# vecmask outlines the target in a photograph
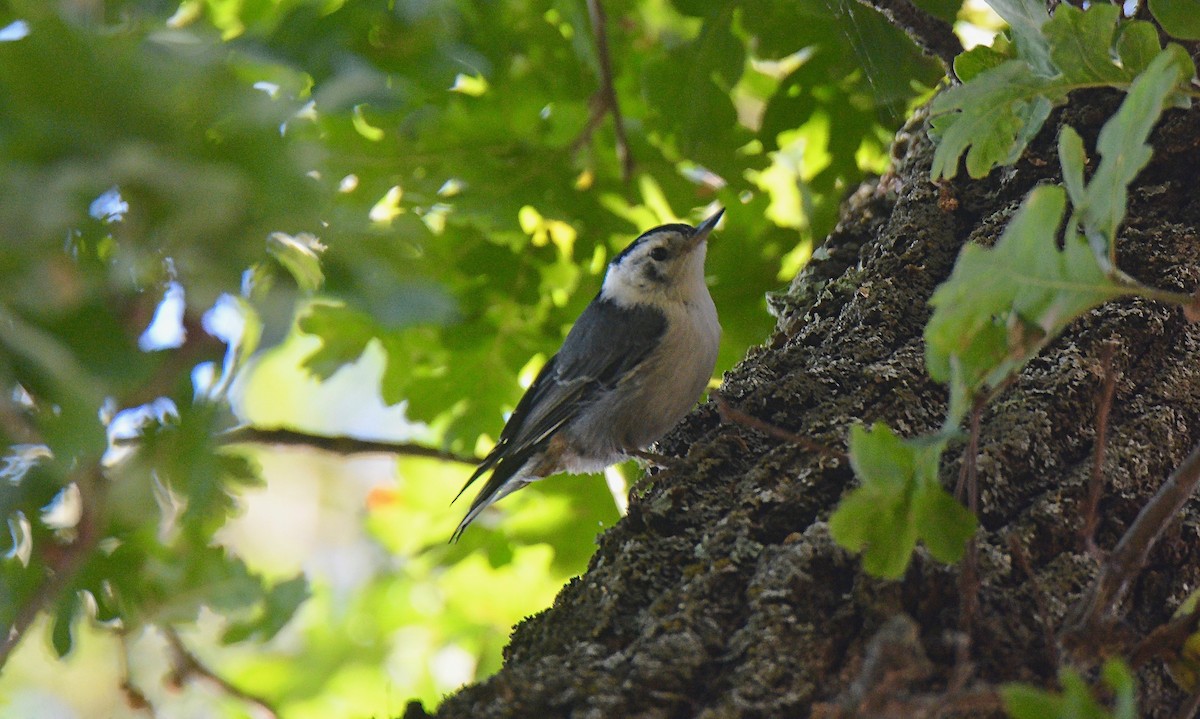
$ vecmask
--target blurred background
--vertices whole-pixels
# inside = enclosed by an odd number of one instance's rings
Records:
[[[8,530],[0,551],[0,718],[398,716],[411,698],[432,709],[444,694],[496,671],[512,625],[549,606],[562,585],[586,569],[597,535],[617,520],[638,467],[540,482],[485,513],[456,545],[447,542],[467,503],[449,505],[519,398],[599,286],[607,261],[646,228],[727,211],[708,253],[709,282],[725,329],[717,377],[771,332],[766,293],[782,289],[837,220],[838,205],[865,177],[887,171],[890,139],[945,74],[876,13],[848,0],[423,0],[0,0],[0,438],[0,515]],[[978,2],[922,0],[917,5],[955,25],[966,46],[988,41],[999,23]]]

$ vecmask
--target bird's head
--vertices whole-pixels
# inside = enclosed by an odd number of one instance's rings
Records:
[[[708,295],[704,280],[704,264],[708,237],[725,211],[720,210],[696,227],[679,223],[662,225],[646,231],[614,258],[609,264],[601,293],[602,297],[626,306],[637,304],[656,304],[666,301],[687,302]]]

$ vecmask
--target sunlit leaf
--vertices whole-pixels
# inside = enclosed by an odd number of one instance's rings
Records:
[[[241,642],[253,637],[261,641],[269,640],[277,634],[292,618],[299,606],[311,596],[309,585],[305,576],[301,574],[291,579],[277,583],[269,589],[263,597],[261,610],[257,619],[232,625],[227,629],[222,638],[225,643]]]
[[[324,277],[320,263],[320,255],[326,248],[315,236],[308,233],[301,233],[293,236],[280,232],[275,232],[268,237],[267,248],[269,253],[285,267],[295,280],[298,286],[305,292],[314,292],[321,287]]]
[[[1044,27],[1044,32],[1050,43],[1052,59],[1055,67],[1067,78],[1075,82],[1119,83],[1130,80],[1141,68],[1128,68],[1114,64],[1111,49],[1121,9],[1117,5],[1094,4],[1085,11],[1066,4],[1057,8],[1053,17]]]

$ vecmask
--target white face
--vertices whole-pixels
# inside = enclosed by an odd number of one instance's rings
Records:
[[[655,228],[643,234],[613,260],[609,265],[603,289],[604,295],[622,304],[653,303],[668,301],[689,301],[694,292],[708,292],[704,285],[704,262],[708,229],[699,230],[683,224],[670,224]]]

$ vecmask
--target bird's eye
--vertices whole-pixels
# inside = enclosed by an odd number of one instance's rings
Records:
[[[649,252],[651,258],[656,261],[663,261],[670,255],[667,249],[663,247],[656,247]]]

